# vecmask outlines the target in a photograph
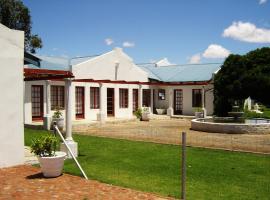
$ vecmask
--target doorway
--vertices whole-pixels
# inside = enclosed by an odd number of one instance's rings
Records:
[[[182,89],[175,89],[174,92],[174,115],[181,115],[183,111],[183,94]]]
[[[31,91],[32,109],[32,120],[35,121],[39,120],[43,120],[43,90],[43,86],[41,85],[32,85]]]
[[[115,113],[114,108],[114,88],[107,88],[107,115],[110,116],[114,116]]]
[[[85,111],[84,113],[85,108],[84,95],[85,97],[84,91],[84,87],[76,87],[76,119],[84,119],[85,115]]]

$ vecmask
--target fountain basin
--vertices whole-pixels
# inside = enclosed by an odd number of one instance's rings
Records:
[[[242,119],[235,121],[234,118],[226,117],[224,118],[207,118],[193,119],[191,122],[191,128],[192,130],[208,132],[220,133],[239,134],[270,134],[270,120],[266,119],[259,118],[255,119],[245,119],[247,120]]]

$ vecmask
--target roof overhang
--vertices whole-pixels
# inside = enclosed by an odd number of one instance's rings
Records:
[[[146,85],[163,86],[171,86],[188,85],[207,85],[211,82],[209,81],[204,81],[180,82],[145,82],[133,81],[115,80],[104,80],[86,79],[75,79],[72,81],[77,82],[87,82],[104,83],[122,84],[135,84]]]
[[[66,78],[74,78],[72,72],[63,70],[54,70],[42,69],[38,69],[24,68],[24,81],[28,81],[45,80],[62,80]]]
[[[24,54],[24,64],[32,64],[38,67],[40,67],[40,63],[41,59],[37,57],[32,54],[29,53],[25,51]]]

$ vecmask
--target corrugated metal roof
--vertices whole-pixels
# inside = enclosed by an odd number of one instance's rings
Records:
[[[40,64],[40,68],[43,69],[61,70],[69,70],[68,62],[69,58],[67,57],[60,57],[46,56],[38,55],[35,57],[37,57],[41,59]],[[75,65],[85,61],[91,59],[97,56],[86,56],[84,57],[76,57],[71,59],[71,65]],[[36,68],[34,65],[28,64],[29,68]]]
[[[140,67],[148,73],[150,78],[165,82],[183,82],[204,81],[208,81],[212,79],[212,75],[219,69],[220,69],[221,64],[219,63],[209,63],[205,64],[194,64],[178,65],[174,65],[163,67],[157,67],[153,64],[145,64],[137,65]]]

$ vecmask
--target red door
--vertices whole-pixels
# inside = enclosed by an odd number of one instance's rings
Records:
[[[133,89],[133,112],[135,112],[138,108],[138,89]]]
[[[182,114],[183,106],[183,94],[181,89],[175,89],[174,92],[174,114],[176,115],[180,115]]]
[[[84,110],[85,110],[84,93],[84,87],[76,87],[76,118],[79,119],[84,119],[85,115]]]
[[[43,86],[41,85],[32,85],[31,91],[32,109],[32,120],[35,121],[39,120],[43,120],[43,90]]]
[[[110,116],[114,116],[114,88],[107,88],[107,115]]]

